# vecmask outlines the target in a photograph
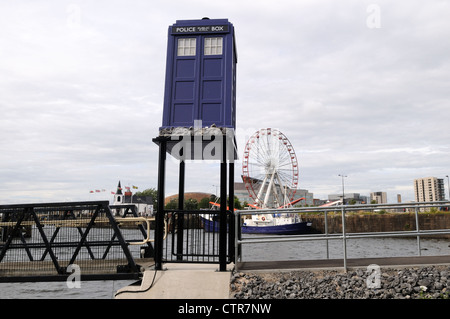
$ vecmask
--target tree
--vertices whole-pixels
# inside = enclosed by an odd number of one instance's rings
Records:
[[[242,206],[237,196],[235,194],[234,199],[234,208],[239,210],[242,209]]]
[[[185,200],[185,201],[184,205],[186,210],[194,210],[198,209],[198,203],[196,199],[191,199],[193,198]]]
[[[234,197],[234,209],[242,209],[242,207],[241,203],[236,195]],[[229,196],[227,199],[227,206],[229,206]],[[219,199],[218,203],[221,203],[220,198]]]
[[[197,210],[198,208],[198,203],[196,199],[186,199],[184,203],[184,209],[187,210]],[[170,210],[177,210],[178,208],[178,199],[172,199],[170,202],[165,205],[165,209]]]
[[[140,192],[136,192],[135,195],[140,196],[150,196],[152,197],[154,210],[157,210],[158,204],[157,206],[158,200],[158,191],[154,188],[148,188],[150,189],[146,189]]]
[[[165,205],[165,209],[170,210],[174,209],[178,209],[178,199],[172,199],[170,202]]]
[[[209,197],[205,197],[203,198],[202,198],[198,204],[198,208],[201,209],[208,209],[210,205],[209,202],[210,202],[210,198]]]

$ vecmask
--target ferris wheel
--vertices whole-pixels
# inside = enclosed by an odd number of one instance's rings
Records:
[[[246,144],[244,151],[242,169],[242,178],[250,197],[259,208],[273,208],[284,207],[293,201],[295,193],[297,189],[299,172],[297,158],[293,146],[285,135],[276,129],[267,128],[259,130],[250,137]]]

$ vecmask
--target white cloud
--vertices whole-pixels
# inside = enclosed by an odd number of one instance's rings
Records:
[[[285,133],[295,147],[300,164],[300,187],[308,189],[321,199],[340,190],[339,173],[347,174],[348,190],[366,194],[370,191],[387,191],[391,199],[400,191],[405,201],[413,199],[412,180],[419,176],[448,176],[449,143],[448,135],[450,68],[450,22],[447,18],[450,6],[446,1],[376,2],[380,9],[380,28],[367,28],[369,1],[285,1],[274,3],[270,1],[244,1],[212,2],[199,0],[187,2],[179,1],[126,2],[119,1],[4,2],[0,5],[0,96],[0,148],[1,203],[90,199],[89,190],[97,188],[114,190],[119,179],[142,188],[156,187],[158,150],[151,139],[157,135],[161,121],[164,86],[167,27],[178,19],[227,18],[235,25],[238,54],[238,78],[237,133],[239,152],[243,150],[247,138],[260,128],[273,127]],[[218,165],[191,163],[187,175],[187,189],[213,192],[218,181]],[[177,191],[177,166],[170,162],[168,169],[168,195]],[[239,162],[236,166],[236,179],[241,174]]]

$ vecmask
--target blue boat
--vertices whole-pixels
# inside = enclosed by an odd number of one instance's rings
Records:
[[[283,235],[294,235],[308,233],[311,227],[311,222],[303,221],[295,214],[262,214],[260,215],[252,215],[252,219],[244,219],[241,229],[242,233],[253,234]],[[211,218],[209,214],[201,216],[205,231],[210,232],[218,232],[220,225],[218,221]]]

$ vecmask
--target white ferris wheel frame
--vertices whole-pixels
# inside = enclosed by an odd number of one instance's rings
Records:
[[[250,137],[247,142],[244,151],[242,169],[242,177],[246,188],[250,197],[259,208],[275,208],[269,201],[271,194],[281,208],[293,200],[298,185],[299,171],[297,158],[293,147],[288,138],[277,129],[266,128],[259,130]]]

